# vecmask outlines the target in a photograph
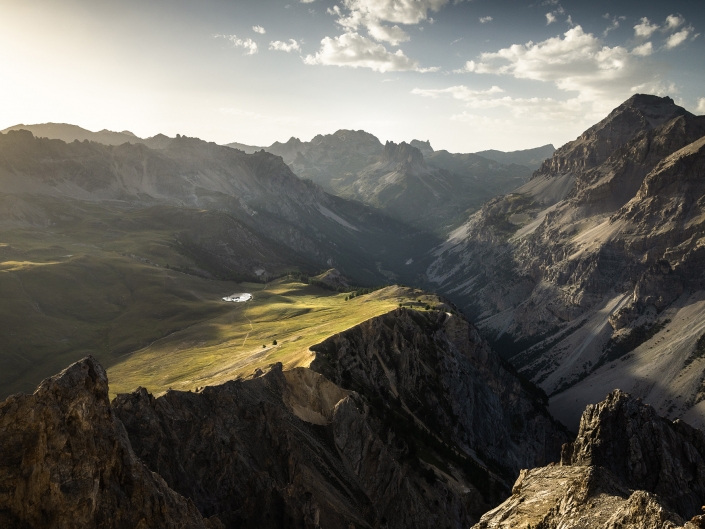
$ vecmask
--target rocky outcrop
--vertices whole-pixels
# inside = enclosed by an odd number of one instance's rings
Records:
[[[133,452],[123,426],[110,408],[106,373],[93,358],[89,357],[42,383],[32,395],[13,395],[0,404],[0,526],[19,529],[45,527],[72,529],[77,528],[138,528],[159,527],[177,529],[201,529],[222,527],[216,519],[204,520],[192,502],[170,489],[163,479],[146,468]]]
[[[630,488],[645,490],[656,494],[675,511],[685,518],[689,518],[701,512],[701,507],[705,502],[705,435],[700,431],[679,420],[673,422],[659,416],[653,408],[616,389],[601,403],[587,407],[581,419],[580,430],[576,440],[564,448],[561,461],[565,465],[588,465],[606,467],[623,483]]]
[[[552,466],[522,471],[512,490],[512,496],[499,506],[485,514],[472,529],[507,529],[522,528],[553,529],[675,529],[683,525],[683,519],[663,504],[658,497],[647,492],[631,490],[619,482],[608,470],[599,467],[579,466]]]
[[[258,378],[205,388],[201,393],[171,392],[156,399],[142,389],[127,395],[120,395],[112,405],[124,424],[136,453],[175,490],[192,499],[204,515],[217,514],[226,527],[349,527],[464,527],[485,508],[480,493],[469,484],[449,476],[442,477],[427,466],[413,466],[407,463],[408,440],[389,434],[364,399],[355,393],[343,390],[317,373],[303,368],[283,373],[280,364]]]
[[[311,349],[317,354],[310,366],[346,389],[353,389],[373,402],[397,401],[400,409],[442,439],[451,440],[467,454],[478,458],[481,464],[497,471],[509,483],[520,469],[557,461],[560,444],[568,438],[559,425],[553,422],[544,407],[545,395],[527,383],[522,383],[480,337],[476,329],[462,317],[441,311],[422,312],[401,308],[336,335]]]
[[[512,490],[512,496],[499,506],[483,516],[475,529],[520,527],[553,528],[619,528],[648,529],[684,527],[690,529],[701,527],[703,517],[699,515],[705,495],[703,485],[705,445],[705,435],[681,421],[672,422],[657,415],[653,408],[616,389],[601,403],[587,407],[581,421],[579,433],[575,442],[565,445],[560,466],[551,466],[522,471]]]
[[[681,115],[692,115],[674,103],[671,98],[642,94],[636,94],[615,109],[603,120],[586,131],[577,139],[559,148],[550,159],[546,160],[533,176],[535,178],[548,175],[552,176],[569,173],[579,173],[602,164],[617,149],[625,144],[639,133],[650,129]]]

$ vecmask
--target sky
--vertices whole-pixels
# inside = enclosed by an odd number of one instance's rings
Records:
[[[557,147],[575,138],[635,92],[667,95],[695,114],[705,114],[705,6],[704,0],[639,1],[394,0],[0,0],[0,129],[21,123],[64,122],[95,130],[128,130],[142,137],[178,133],[220,143],[235,142],[263,146],[295,136],[304,141],[342,129],[366,130],[384,141],[430,140],[433,147],[454,152],[525,149],[551,143]]]

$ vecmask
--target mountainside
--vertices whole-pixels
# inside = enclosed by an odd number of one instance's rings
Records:
[[[107,379],[100,365],[89,357],[43,383],[33,396],[15,395],[0,405],[0,446],[14,457],[0,461],[0,479],[6,492],[0,495],[0,517],[17,528],[43,523],[59,527],[349,527],[467,527],[505,494],[520,465],[544,464],[558,459],[558,448],[568,437],[550,421],[543,405],[502,364],[467,322],[446,312],[399,309],[328,340],[318,346],[311,367],[283,371],[280,363],[250,378],[190,392],[170,391],[156,399],[143,388],[117,397],[109,407]],[[512,455],[504,468],[493,458],[507,448]],[[22,486],[25,475],[34,475],[31,491]],[[382,339],[377,331],[391,334]]]
[[[0,288],[4,302],[0,306],[0,396],[28,390],[51,373],[91,352],[110,369],[128,356],[166,340],[184,356],[166,371],[182,382],[194,376],[220,376],[204,358],[219,358],[233,370],[249,363],[238,356],[251,352],[244,329],[252,326],[242,312],[226,306],[221,299],[234,293],[261,290],[269,280],[295,271],[301,279],[335,267],[359,288],[389,284],[396,278],[410,283],[421,270],[414,261],[434,239],[394,220],[370,207],[327,194],[317,185],[297,178],[279,157],[263,152],[251,155],[191,138],[177,137],[161,150],[130,143],[112,146],[89,141],[70,142],[37,138],[25,130],[0,134]],[[266,315],[286,314],[289,319],[313,309],[286,297],[287,310],[277,308],[284,298],[261,296],[275,304]],[[339,322],[364,320],[365,310],[338,317]],[[240,343],[221,344],[235,332]],[[190,340],[177,341],[190,328]],[[207,357],[199,347],[211,347]]]
[[[635,95],[575,141],[560,148],[534,175],[531,181],[511,194],[490,201],[436,249],[427,277],[466,309],[507,359],[551,395],[551,409],[564,423],[575,426],[582,408],[616,386],[637,394],[671,417],[687,417],[700,426],[703,414],[693,407],[700,403],[701,379],[696,366],[699,360],[696,343],[703,331],[696,322],[701,312],[701,270],[695,264],[703,231],[701,205],[705,190],[701,183],[703,152],[700,140],[705,134],[705,118],[693,116],[666,98]]]
[[[514,164],[526,166],[533,170],[538,169],[546,159],[550,159],[556,150],[552,144],[548,144],[540,147],[509,152],[494,150],[479,151],[475,154],[487,159],[493,160],[503,164]]]
[[[507,165],[475,155],[449,153],[445,151],[435,152],[429,142],[414,140],[409,144],[388,142],[384,145],[374,136],[363,131],[340,130],[333,134],[317,136],[307,143],[293,137],[285,143],[276,142],[264,150],[282,157],[299,177],[311,180],[333,194],[347,198],[352,198],[374,206],[402,221],[423,229],[443,232],[453,225],[468,211],[475,211],[484,201],[519,186],[528,179],[530,171],[526,166]],[[245,150],[255,149],[233,143],[228,146]]]
[[[637,529],[673,528],[698,529],[705,526],[701,505],[705,497],[702,479],[705,462],[705,435],[681,421],[672,422],[658,416],[653,408],[616,389],[599,405],[588,406],[581,420],[579,433],[575,442],[565,445],[560,466],[551,466],[523,471],[513,488],[511,497],[498,507],[483,516],[476,529],[514,527],[611,528],[627,527]]]
[[[246,227],[265,244],[276,244],[299,256],[297,260],[311,263],[316,268],[336,266],[360,282],[369,283],[382,282],[386,278],[380,271],[396,264],[401,271],[411,270],[401,265],[413,255],[416,244],[423,246],[429,239],[365,206],[327,194],[319,187],[296,177],[279,157],[263,152],[250,155],[192,138],[177,137],[162,149],[152,149],[140,144],[105,145],[92,142],[71,142],[34,138],[28,131],[15,131],[0,136],[0,180],[4,192],[17,196],[50,196],[62,201],[69,199],[107,203],[116,201],[138,207],[162,205],[224,212]],[[211,259],[227,262],[232,256],[226,247],[210,246]]]

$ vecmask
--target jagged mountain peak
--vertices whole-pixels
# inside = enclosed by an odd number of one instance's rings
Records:
[[[430,140],[423,141],[414,139],[415,140],[411,140],[410,145],[419,149],[424,156],[432,154],[435,152],[430,143]]]
[[[372,134],[362,130],[340,129],[331,134],[315,136],[310,142],[310,146],[333,148],[336,146],[344,146],[359,150],[360,148],[371,149],[380,149],[382,145],[378,138]]]
[[[692,115],[685,109],[675,104],[671,98],[642,94],[635,94],[612,111],[607,117],[588,129],[575,140],[564,145],[557,150],[550,159],[546,160],[534,174],[533,178],[544,176],[557,176],[571,173],[577,174],[600,165],[616,150],[641,133],[656,127],[678,116]]]
[[[587,527],[646,529],[665,528],[699,529],[703,527],[704,517],[700,514],[705,496],[703,473],[705,469],[705,435],[681,421],[672,422],[657,415],[654,409],[623,391],[615,390],[601,402],[587,407],[581,420],[579,433],[575,442],[564,445],[560,466],[550,466],[522,471],[512,490],[512,496],[501,505],[484,515],[474,529],[485,529],[503,527],[561,527],[567,529],[581,529]]]
[[[385,144],[383,153],[381,159],[382,163],[395,163],[408,165],[412,167],[417,166],[425,167],[426,166],[423,155],[419,149],[405,142],[397,144],[388,140]]]

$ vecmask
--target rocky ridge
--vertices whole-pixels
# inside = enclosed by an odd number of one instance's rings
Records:
[[[696,529],[703,526],[702,505],[705,495],[702,479],[705,451],[705,438],[701,432],[680,421],[673,422],[658,416],[653,408],[616,389],[603,402],[588,407],[582,417],[577,440],[564,447],[560,466],[552,466],[522,471],[512,490],[512,496],[499,506],[483,516],[475,529],[512,527],[561,528],[672,528]]]
[[[567,433],[551,419],[545,408],[545,395],[516,377],[480,336],[475,328],[462,317],[443,311],[422,312],[401,308],[391,313],[375,318],[334,336],[311,349],[317,354],[310,367],[344,388],[354,390],[375,402],[393,402],[393,412],[406,421],[412,420],[447,440],[484,466],[506,478],[515,475],[521,468],[537,466],[555,460],[561,444],[567,437]]]
[[[336,265],[362,284],[377,284],[387,279],[378,270],[378,262],[394,269],[395,259],[402,273],[408,270],[401,265],[414,253],[416,245],[425,245],[430,238],[362,204],[330,195],[314,184],[297,178],[281,158],[262,151],[248,155],[233,149],[182,136],[172,139],[165,148],[152,149],[142,144],[106,145],[90,141],[66,143],[62,141],[34,137],[29,131],[19,130],[0,135],[0,179],[4,192],[31,204],[39,197],[50,197],[58,202],[77,201],[123,205],[142,208],[159,206],[225,213],[262,246],[280,245],[283,251],[295,254],[290,266],[309,262],[313,270]],[[200,244],[208,235],[179,241],[211,263],[227,263],[234,251],[226,244]]]
[[[153,473],[135,456],[122,424],[116,417],[109,404],[107,377],[101,366],[89,356],[43,382],[32,395],[14,395],[0,404],[0,526],[22,529],[33,527],[75,528],[80,527],[110,528],[125,527],[137,528],[158,527],[178,529],[218,529],[222,526],[217,519],[204,520],[192,502],[170,489],[161,477]]]
[[[452,154],[445,151],[434,151],[429,142],[414,140],[409,144],[389,142],[383,145],[376,137],[363,131],[339,130],[333,134],[316,136],[309,143],[293,138],[284,143],[276,142],[265,150],[281,157],[300,178],[310,179],[336,195],[361,201],[379,208],[398,219],[421,228],[441,231],[457,221],[468,209],[475,210],[486,200],[520,185],[528,178],[531,169],[518,165],[506,165],[474,154]],[[240,144],[230,144],[233,148],[252,150]]]
[[[558,446],[568,438],[547,416],[538,396],[507,371],[466,320],[441,310],[420,311],[398,309],[320,344],[310,367],[283,372],[280,363],[249,378],[191,392],[170,391],[156,399],[142,388],[108,402],[107,376],[95,360],[89,357],[42,384],[33,396],[14,395],[0,405],[0,443],[5,459],[0,462],[0,519],[19,528],[47,524],[57,527],[349,527],[467,527],[504,495],[519,466],[558,460]],[[506,449],[512,458],[504,467],[495,458]]]
[[[498,348],[522,372],[552,395],[552,410],[563,422],[576,426],[582,408],[615,385],[628,384],[627,389],[645,397],[656,388],[631,377],[636,365],[645,366],[650,360],[629,353],[637,348],[661,332],[658,343],[678,348],[668,353],[678,364],[663,380],[663,366],[649,368],[647,378],[658,377],[659,388],[650,401],[663,413],[686,415],[695,402],[701,384],[694,371],[685,373],[694,343],[703,331],[691,327],[683,344],[661,339],[666,332],[683,332],[672,315],[681,310],[696,310],[702,280],[696,264],[702,229],[700,218],[700,156],[699,139],[705,136],[705,118],[693,116],[667,98],[636,95],[579,138],[556,151],[552,160],[535,173],[531,181],[511,194],[490,201],[436,249],[428,275],[446,294],[463,306]],[[669,390],[672,384],[689,387],[686,394]],[[605,380],[605,373],[617,368],[614,377]]]

